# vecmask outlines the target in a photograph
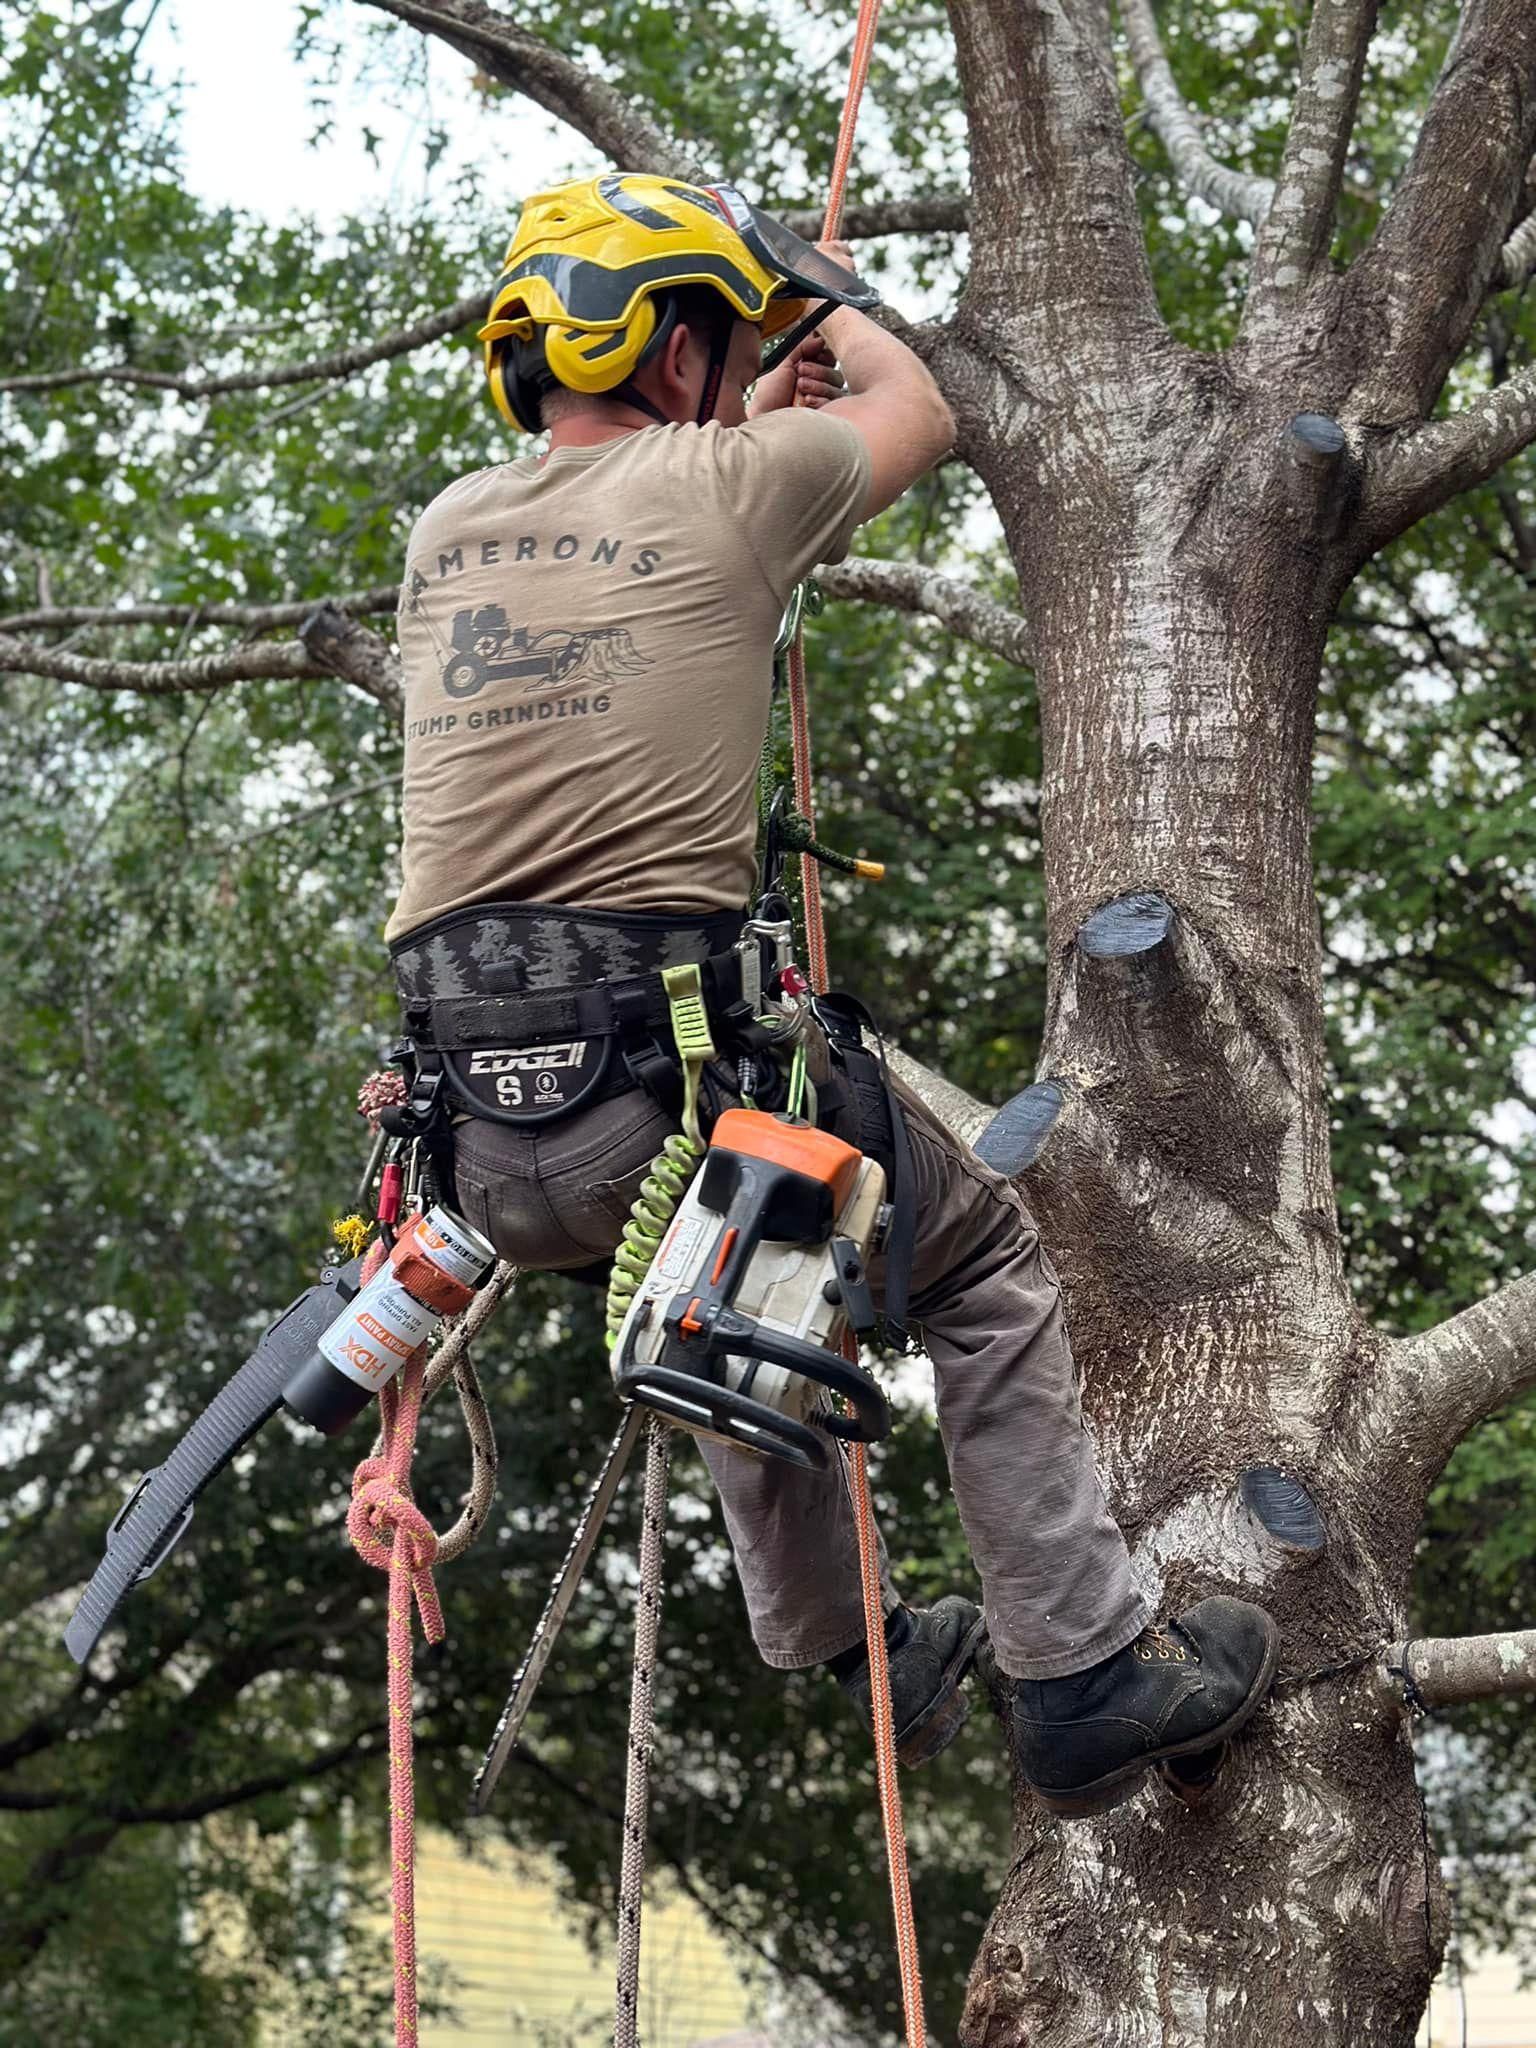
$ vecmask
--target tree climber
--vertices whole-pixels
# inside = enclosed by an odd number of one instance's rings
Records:
[[[842,560],[857,525],[885,509],[950,448],[954,422],[926,367],[863,310],[877,301],[839,244],[813,248],[724,188],[616,173],[537,196],[524,207],[482,334],[492,397],[509,425],[550,434],[547,454],[497,463],[452,483],[422,514],[410,539],[398,626],[406,693],[403,889],[387,929],[410,1032],[450,1074],[458,1207],[518,1266],[572,1272],[610,1260],[648,1167],[677,1122],[679,1073],[655,1034],[653,993],[663,966],[707,961],[717,1044],[730,1044],[725,981],[754,877],[755,790],[776,631],[793,587],[817,562]],[[938,1412],[957,1503],[981,1579],[985,1615],[958,1595],[914,1611],[885,1586],[899,1755],[917,1765],[948,1745],[968,1711],[959,1687],[985,1633],[1010,1686],[1013,1737],[1025,1779],[1054,1811],[1095,1812],[1131,1795],[1151,1761],[1212,1746],[1247,1721],[1273,1679],[1278,1632],[1263,1610],[1225,1597],[1153,1627],[1094,1472],[1055,1275],[1019,1193],[901,1090],[918,1214],[909,1295],[935,1370]],[[854,1517],[839,1465],[815,1474],[706,1441],[760,1655],[781,1670],[826,1663],[868,1720],[869,1681]],[[451,1037],[468,999],[523,1025],[519,1056],[474,1057]],[[816,1033],[822,1118],[839,1136],[872,1151],[856,1098]],[[810,319],[818,329],[763,375],[761,343]],[[575,993],[601,985],[610,1021],[598,1037]],[[735,1062],[712,1072],[714,1107],[732,1100]]]

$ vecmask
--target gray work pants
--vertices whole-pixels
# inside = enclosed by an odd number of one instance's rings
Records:
[[[999,1664],[1009,1675],[1042,1680],[1081,1670],[1130,1643],[1150,1618],[1131,1581],[1126,1547],[1097,1482],[1055,1275],[1020,1195],[902,1088],[916,1181],[917,1235],[911,1282],[911,1314],[934,1366],[938,1417],[957,1505],[981,1580],[985,1617]],[[638,1091],[539,1130],[525,1132],[479,1120],[459,1125],[456,1169],[462,1213],[511,1261],[537,1269],[568,1270],[611,1255],[650,1161],[674,1125]],[[701,1446],[721,1499],[758,1650],[767,1664],[789,1670],[824,1661],[863,1639],[864,1623],[855,1522],[840,1459],[819,1475],[707,1442]],[[870,1274],[879,1300],[884,1269],[877,1260]]]

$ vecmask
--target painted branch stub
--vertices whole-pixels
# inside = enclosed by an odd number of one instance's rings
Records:
[[[1175,913],[1165,898],[1153,892],[1131,892],[1104,905],[1085,920],[1077,935],[1077,947],[1090,958],[1103,959],[1129,957],[1149,952],[1165,940],[1173,928]]]
[[[1034,1162],[1062,1109],[1066,1092],[1061,1083],[1047,1080],[1024,1089],[1001,1108],[975,1142],[974,1149],[983,1161],[1010,1178],[1019,1174]]]
[[[1249,1467],[1240,1479],[1239,1492],[1244,1506],[1274,1544],[1295,1561],[1311,1561],[1321,1556],[1327,1546],[1327,1532],[1318,1508],[1301,1482],[1272,1464]]]
[[[1352,498],[1353,465],[1348,456],[1345,432],[1336,420],[1325,414],[1304,411],[1291,418],[1284,437],[1284,484],[1287,501],[1294,514],[1316,540],[1328,540],[1340,531]]]

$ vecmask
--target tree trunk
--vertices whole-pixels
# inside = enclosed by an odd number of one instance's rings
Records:
[[[1423,1484],[1393,1486],[1339,1422],[1360,1382],[1386,1369],[1387,1351],[1354,1311],[1343,1272],[1331,1176],[1309,814],[1314,709],[1327,619],[1359,556],[1350,539],[1351,462],[1338,429],[1277,388],[1258,395],[1162,337],[1119,384],[1105,372],[1085,402],[1013,412],[1028,430],[975,448],[1009,536],[1033,633],[1042,718],[1051,994],[1039,1079],[1047,1131],[1023,1183],[1060,1271],[1107,1488],[1145,1590],[1166,1611],[1218,1590],[1262,1602],[1281,1622],[1285,1650],[1277,1695],[1204,1792],[1153,1778],[1135,1801],[1097,1822],[1055,1823],[1018,1794],[1015,1860],[973,1974],[961,2039],[967,2048],[1100,2048],[1204,2043],[1204,2048],[1408,2048],[1443,1944],[1443,1906],[1400,1715],[1373,1690],[1368,1662],[1401,1632]],[[996,419],[996,383],[971,386]]]

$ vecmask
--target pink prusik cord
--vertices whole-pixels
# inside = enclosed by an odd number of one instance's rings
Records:
[[[418,2048],[418,2012],[414,1904],[415,1812],[413,1718],[413,1599],[429,1645],[442,1641],[446,1629],[430,1568],[439,1548],[437,1536],[411,1496],[409,1476],[422,1404],[427,1352],[425,1344],[414,1353],[396,1380],[380,1390],[383,1454],[363,1460],[355,1472],[347,1525],[351,1542],[366,1562],[389,1573],[387,1633],[391,1842],[396,2048]],[[361,1275],[366,1281],[385,1259],[384,1245],[376,1240]]]

